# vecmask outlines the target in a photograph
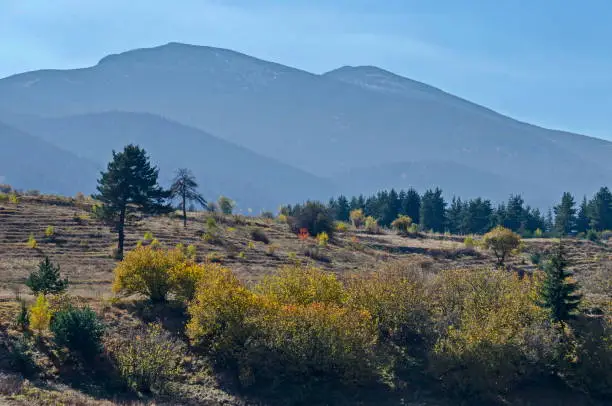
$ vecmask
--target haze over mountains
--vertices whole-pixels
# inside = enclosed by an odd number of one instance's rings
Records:
[[[374,67],[344,67],[318,75],[222,49],[172,43],[155,48],[135,50],[103,58],[95,67],[72,70],[43,70],[16,75],[0,80],[0,119],[37,144],[59,148],[85,167],[106,165],[112,148],[118,149],[128,142],[140,143],[160,166],[163,180],[168,180],[177,167],[192,168],[209,199],[223,193],[236,199],[242,207],[275,209],[278,204],[311,198],[324,199],[336,193],[370,193],[382,188],[441,187],[448,193],[466,197],[483,196],[500,202],[511,193],[522,193],[528,202],[546,208],[566,190],[580,195],[589,194],[612,180],[612,143],[599,139],[537,127],[517,121],[427,85]],[[3,148],[12,151],[0,164],[0,176],[17,187],[30,187],[8,169],[17,165],[24,173],[39,174],[46,160],[25,163],[14,131],[0,126]],[[94,190],[96,175],[86,182],[87,170],[69,172],[61,182],[40,181],[36,188],[70,194]]]

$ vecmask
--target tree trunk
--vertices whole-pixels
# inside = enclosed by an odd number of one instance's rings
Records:
[[[125,227],[125,223],[126,209],[127,208],[123,207],[120,213],[118,227],[117,226],[118,236],[117,259],[122,260],[123,258],[124,247],[125,233],[124,229]]]
[[[186,194],[184,191],[183,193],[182,205],[183,213],[184,226],[186,229],[187,224],[187,220],[186,205]]]

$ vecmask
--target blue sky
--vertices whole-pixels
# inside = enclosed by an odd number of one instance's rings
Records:
[[[229,48],[255,56],[318,73],[346,65],[375,65],[435,86],[498,111],[535,124],[612,139],[612,14],[612,1],[590,0],[586,2],[555,0],[435,0],[284,0],[88,0],[0,0],[0,77],[24,71],[45,68],[73,68],[93,65],[105,55],[139,47],[155,46],[172,41]]]

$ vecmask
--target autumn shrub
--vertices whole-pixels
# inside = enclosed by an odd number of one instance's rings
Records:
[[[475,244],[474,238],[472,236],[468,236],[464,238],[464,244],[466,248],[474,248]]]
[[[55,228],[51,225],[50,225],[46,227],[45,232],[45,236],[48,238],[52,238],[55,234]]]
[[[188,309],[190,319],[186,329],[187,335],[195,346],[204,348],[217,356],[220,362],[236,360],[236,355],[240,350],[249,336],[249,332],[245,325],[245,320],[259,310],[255,295],[242,284],[230,270],[220,267],[210,268],[206,278],[201,278],[196,285],[194,298],[190,303]]]
[[[325,232],[321,232],[316,236],[316,240],[319,247],[327,247],[329,241],[329,237],[327,233]]]
[[[264,384],[280,382],[289,386],[293,396],[298,392],[309,392],[316,389],[318,385],[335,383],[349,386],[375,382],[378,371],[377,338],[375,323],[370,314],[365,310],[359,311],[329,303],[312,303],[303,305],[285,305],[278,307],[272,307],[250,320],[253,333],[245,346],[241,364],[240,378],[243,384]]]
[[[389,265],[377,271],[348,278],[346,300],[347,304],[354,308],[367,310],[377,322],[381,342],[389,341],[394,345],[400,346],[408,355],[425,357],[426,351],[432,347],[435,335],[433,305],[430,290],[430,275],[417,264],[405,264],[401,262]]]
[[[33,234],[30,234],[28,238],[28,240],[26,244],[30,249],[34,249],[38,248],[38,243]]]
[[[350,212],[349,217],[354,227],[358,229],[362,227],[365,221],[365,217],[364,213],[362,209],[355,209]]]
[[[367,233],[374,234],[379,234],[380,232],[380,226],[378,225],[378,221],[373,217],[372,216],[368,216],[365,220],[365,230]]]
[[[520,247],[521,241],[520,236],[509,229],[499,226],[484,235],[482,242],[484,246],[492,251],[497,259],[497,266],[503,266],[509,255],[515,250]]]
[[[205,277],[209,272],[213,272],[221,265],[210,263],[197,264],[192,262],[184,262],[172,267],[169,271],[169,277],[170,291],[175,294],[176,298],[187,303],[194,298],[197,284],[199,280]]]
[[[72,352],[77,353],[86,360],[90,360],[100,353],[102,346],[101,338],[104,332],[104,326],[96,314],[89,306],[81,308],[71,307],[59,311],[54,314],[50,324],[50,329],[54,336],[54,340],[58,346],[62,346],[66,347]]]
[[[35,304],[31,308],[29,312],[29,324],[30,328],[40,334],[44,330],[48,329],[52,314],[47,298],[42,293],[37,296]]]
[[[275,274],[266,276],[255,288],[256,292],[282,304],[303,305],[314,303],[342,304],[345,297],[345,291],[342,282],[338,280],[334,274],[312,267],[305,267],[294,265],[292,266],[284,266]]]
[[[172,383],[182,374],[182,357],[185,351],[184,345],[169,333],[163,330],[161,326],[156,323],[130,331],[123,339],[109,344],[109,351],[120,376],[131,389],[140,392],[150,393],[148,392],[161,393],[168,392]]]
[[[539,283],[535,279],[525,278],[521,279],[516,275],[500,271],[484,270],[455,270],[442,272],[435,282],[435,304],[441,334],[430,357],[432,374],[448,389],[463,396],[470,395],[486,397],[509,391],[517,384],[546,370],[547,365],[558,358],[561,339],[548,321],[546,312],[536,304]]]
[[[348,224],[344,222],[340,221],[337,221],[335,224],[335,230],[336,232],[343,233],[347,231],[348,229]]]
[[[184,253],[179,249],[165,250],[167,249],[159,249],[153,246],[148,246],[144,247],[139,247],[127,253],[123,261],[118,264],[114,271],[115,275],[113,286],[113,292],[127,295],[134,294],[139,294],[145,296],[153,302],[161,302],[165,301],[172,287],[170,270],[174,267],[186,261]]]
[[[265,232],[265,231],[260,228],[253,228],[250,233],[251,237],[254,241],[261,242],[265,244],[269,244],[270,242],[269,238]]]
[[[409,216],[403,215],[401,215],[391,223],[392,228],[396,230],[400,235],[404,235],[408,234],[409,229],[412,224],[412,220]]]

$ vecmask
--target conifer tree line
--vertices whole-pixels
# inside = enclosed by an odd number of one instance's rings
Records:
[[[381,226],[389,227],[398,216],[408,216],[423,230],[432,230],[436,232],[450,232],[454,234],[482,234],[499,225],[510,229],[526,237],[545,233],[552,236],[576,235],[592,230],[599,232],[605,230],[612,230],[612,194],[607,187],[602,187],[588,200],[586,195],[579,204],[569,192],[563,194],[559,203],[545,213],[526,204],[521,195],[511,195],[508,201],[495,206],[489,199],[479,198],[465,200],[455,197],[449,202],[444,199],[441,188],[426,190],[422,195],[413,189],[397,191],[394,189],[382,191],[368,197],[361,195],[349,198],[342,196],[330,199],[327,206],[337,221],[349,221],[351,211],[361,209],[365,215],[374,217]]]

